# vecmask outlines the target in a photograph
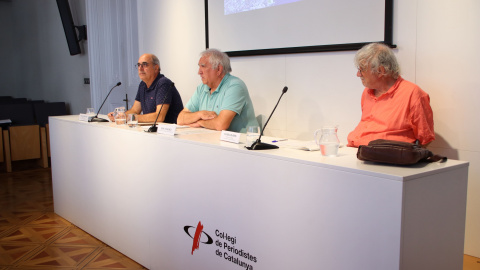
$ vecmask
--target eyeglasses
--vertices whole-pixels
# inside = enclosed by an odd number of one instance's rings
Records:
[[[141,67],[145,68],[149,66],[149,63],[145,62],[141,62],[143,63],[138,63],[133,66],[137,69]]]
[[[366,70],[365,68],[359,67],[357,68],[359,73],[363,76],[363,75]]]
[[[363,62],[362,63],[358,63],[357,67],[358,73],[360,73],[361,76],[363,76],[369,67],[370,66],[366,64],[368,63]]]

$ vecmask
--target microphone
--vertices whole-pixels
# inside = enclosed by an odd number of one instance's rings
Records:
[[[101,118],[98,118],[98,115],[105,102],[110,94],[114,88],[121,85],[121,82],[119,82],[113,87],[112,87],[108,94],[101,105],[95,116],[96,117],[90,118],[88,122],[109,122],[109,120]]]
[[[168,93],[167,91],[162,102],[160,109],[158,113],[155,121],[153,125],[147,130],[145,131],[148,132],[157,132],[157,128],[158,129],[156,125],[158,118],[161,112],[166,99],[168,95]],[[172,81],[171,87],[175,86],[174,85],[174,84]]]
[[[263,128],[259,137],[250,147],[246,146],[244,147],[247,148],[249,150],[258,150],[275,149],[280,148],[276,145],[274,145],[263,143],[261,142],[261,138],[263,135],[263,133],[270,119],[278,105],[283,95],[287,92],[288,88],[289,87],[285,86],[282,91],[282,93],[280,97],[271,114],[267,120]]]

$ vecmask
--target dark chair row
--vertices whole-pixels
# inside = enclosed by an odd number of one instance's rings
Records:
[[[41,126],[45,126],[48,122],[48,117],[50,116],[67,115],[65,102],[51,102],[47,103],[43,102],[26,102],[28,103],[4,104],[0,104],[0,120],[9,119],[12,121],[12,125],[28,125],[37,124]]]
[[[6,166],[7,172],[12,172],[12,166],[11,162],[20,160],[37,159],[42,167],[48,167],[49,148],[48,127],[48,116],[67,115],[65,102],[54,102],[50,103],[40,102],[24,102],[22,103],[0,103],[0,120],[10,120],[12,124],[3,124],[0,129],[1,133],[0,138],[3,137],[3,150],[0,146],[1,157],[0,162],[6,162]]]
[[[0,99],[0,104],[13,104],[22,103],[26,103],[28,102],[27,98],[13,98],[9,96],[1,96]]]

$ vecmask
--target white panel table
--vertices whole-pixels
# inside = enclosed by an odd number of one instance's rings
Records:
[[[261,151],[247,151],[243,145],[220,141],[220,132],[171,136],[142,132],[140,128],[134,129],[109,123],[89,123],[77,121],[78,116],[50,117],[53,186],[55,212],[104,242],[150,269],[326,269],[386,270],[391,269],[420,270],[429,269],[462,270],[464,238],[468,163],[454,160],[443,163],[420,164],[409,167],[381,165],[357,160],[355,148],[340,148],[339,157],[324,157],[318,152],[309,152],[291,149],[280,149]]]

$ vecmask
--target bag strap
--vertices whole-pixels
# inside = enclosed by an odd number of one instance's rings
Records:
[[[429,157],[424,161],[431,162],[445,162],[447,159],[447,157],[439,155],[434,155]]]
[[[447,158],[446,156],[440,156],[442,155],[433,154],[430,150],[431,155],[430,155],[425,159],[424,160],[428,162],[444,162],[448,159]],[[414,144],[420,147],[420,144],[418,139],[417,139]]]

